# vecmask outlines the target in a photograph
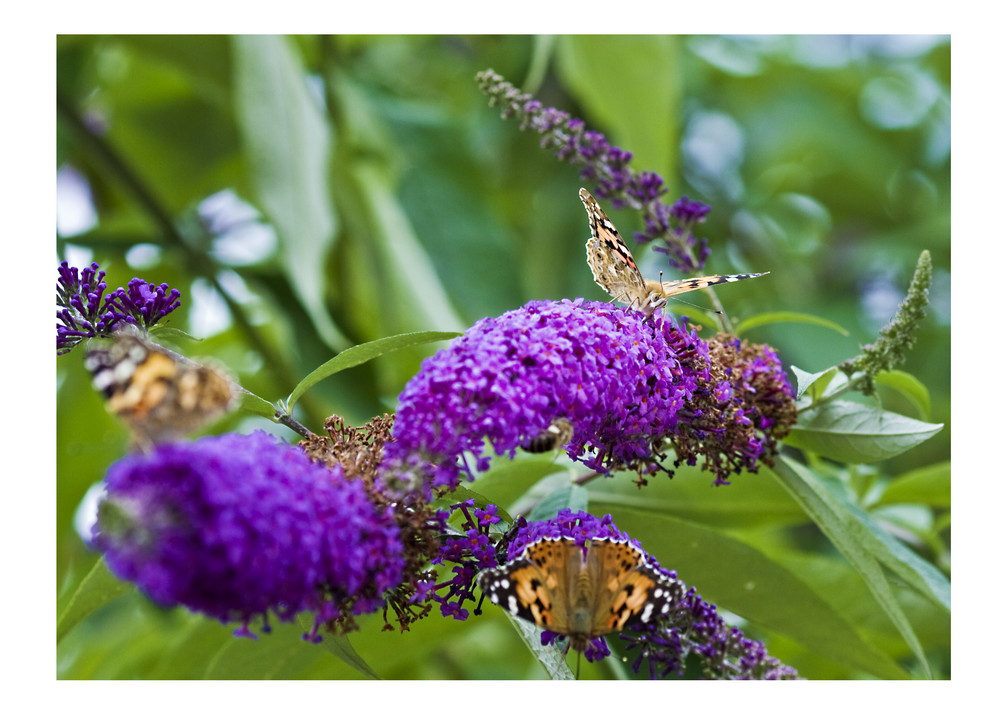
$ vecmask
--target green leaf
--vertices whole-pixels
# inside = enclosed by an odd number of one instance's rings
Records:
[[[112,574],[105,564],[103,558],[99,558],[77,587],[57,620],[57,643],[81,621],[99,608],[133,588],[131,584],[121,581]]]
[[[627,472],[605,479],[595,479],[587,485],[591,506],[599,504],[663,515],[724,530],[779,525],[795,525],[809,521],[803,511],[770,474],[744,475],[729,486],[718,487],[713,484],[715,476],[710,472],[683,465],[675,470],[674,477],[665,483],[651,483],[645,487],[637,487],[631,480],[635,477]]]
[[[451,339],[462,334],[455,332],[426,331],[400,334],[357,345],[343,351],[307,375],[295,388],[288,397],[287,406],[290,411],[299,398],[310,388],[320,381],[348,368],[352,368],[384,354],[411,346]]]
[[[349,665],[372,679],[380,679],[377,674],[357,652],[352,645],[348,635],[342,635],[331,632],[325,635],[321,643],[322,647]]]
[[[897,563],[883,540],[873,533],[873,524],[861,522],[861,517],[852,511],[841,496],[835,493],[809,470],[783,456],[778,456],[773,472],[784,484],[786,488],[799,502],[828,539],[841,551],[862,577],[875,598],[919,661],[926,677],[930,677],[930,670],[920,642],[896,597],[879,561],[890,561],[891,556],[893,570],[906,567],[906,563]],[[911,582],[914,575],[908,574]],[[920,591],[927,591],[916,587]]]
[[[617,526],[642,542],[644,548],[655,556],[662,565],[676,571],[680,579],[689,585],[693,585],[706,601],[720,605],[751,621],[793,639],[816,652],[844,664],[883,678],[906,678],[906,674],[885,653],[862,637],[847,620],[821,596],[781,564],[741,541],[715,530],[664,514],[651,513],[595,500],[591,501],[591,514],[611,513]]]
[[[947,578],[935,567],[885,530],[879,523],[853,504],[845,503],[844,507],[855,516],[857,522],[863,525],[868,534],[860,536],[860,540],[869,552],[916,591],[945,611],[951,611],[951,586]]]
[[[240,395],[240,409],[269,419],[273,421],[275,417],[276,409],[274,405],[262,398],[245,390]]]
[[[797,423],[784,441],[789,445],[814,452],[826,458],[844,463],[871,463],[896,456],[929,439],[943,428],[943,424],[930,424],[880,409],[848,401],[836,400],[800,412]]]
[[[269,35],[234,36],[233,48],[236,113],[261,208],[275,227],[280,243],[280,259],[288,276],[289,284],[310,316],[316,331],[327,345],[335,350],[350,345],[327,311],[324,262],[333,245],[338,224],[332,205],[328,179],[328,167],[333,139],[331,129],[317,101],[306,85],[307,73],[289,38]]]
[[[878,501],[879,505],[886,504],[913,503],[927,505],[940,508],[951,508],[951,465],[949,460],[940,463],[906,473],[891,481]]]
[[[297,629],[308,630],[311,626],[311,617],[300,615],[297,624],[276,624],[270,633],[260,633],[255,640],[231,636],[209,657],[202,678],[214,680],[236,680],[245,679],[280,680],[309,678],[311,668],[321,667],[341,678],[350,677],[350,671],[345,666],[358,672],[358,678],[372,678],[373,674],[362,661],[352,660],[350,653],[339,654],[339,643],[344,642],[350,648],[350,643],[336,635],[324,636],[324,641],[317,645],[303,640]],[[192,638],[185,643],[184,657],[190,658],[202,651],[197,638],[208,636],[203,624],[192,630]],[[178,672],[184,673],[183,667],[178,663]],[[171,654],[178,654],[171,648]]]
[[[392,144],[393,132],[386,127],[385,109],[381,104],[382,94],[355,81],[349,74],[336,72],[328,75],[329,93],[344,117],[345,141],[338,150],[332,176],[347,229],[343,268],[338,269],[343,281],[339,290],[342,298],[351,300],[347,309],[356,325],[371,335],[382,336],[408,329],[438,326],[461,328],[466,326],[452,302],[430,255],[421,242],[399,198],[399,166],[406,152]]]
[[[812,399],[816,399],[820,398],[835,376],[840,373],[836,367],[832,367],[816,373],[810,373],[792,365],[791,368],[796,377],[797,383],[797,399],[801,399],[808,390]]]
[[[540,481],[556,476],[560,477],[560,487],[569,482],[569,477],[564,468],[552,461],[534,457],[528,459],[521,456],[503,464],[501,459],[495,459],[493,468],[479,476],[470,486],[503,509],[516,510],[519,506],[518,501],[523,499]]]
[[[802,323],[816,325],[831,329],[844,336],[849,336],[849,332],[838,324],[825,318],[806,313],[782,311],[758,314],[747,318],[736,326],[735,335],[741,335],[749,329],[769,324],[780,323]]]
[[[922,421],[927,421],[930,417],[931,411],[930,394],[926,386],[914,376],[903,371],[895,370],[881,371],[875,378],[876,383],[896,390],[908,399],[916,409]]]
[[[565,680],[576,679],[566,663],[566,656],[557,644],[541,645],[540,627],[503,610],[525,644],[553,680]]]
[[[543,499],[533,507],[527,516],[529,521],[545,520],[555,518],[559,511],[565,509],[570,509],[574,511],[588,511],[588,493],[585,488],[575,484],[569,484],[568,486],[558,489]]]

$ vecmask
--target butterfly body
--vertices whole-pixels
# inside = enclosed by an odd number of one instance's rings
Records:
[[[714,285],[763,276],[769,272],[746,274],[714,275],[669,281],[648,280],[644,279],[632,255],[620,234],[594,198],[586,189],[580,188],[580,195],[588,214],[591,237],[587,242],[587,260],[596,282],[610,294],[614,300],[633,306],[649,317],[657,309],[666,305],[670,297]]]
[[[88,350],[83,364],[92,375],[94,387],[106,396],[108,409],[126,422],[140,446],[147,446],[154,442],[182,434],[201,426],[229,409],[235,400],[234,384],[219,372],[163,348],[136,334],[122,332],[109,344],[98,345]]]
[[[593,539],[584,547],[570,537],[540,539],[526,547],[520,556],[504,566],[482,572],[479,582],[492,602],[513,614],[552,632],[566,636],[572,649],[584,651],[592,639],[622,630],[629,621],[637,618],[645,621],[667,612],[673,597],[673,581],[646,563],[645,553],[630,542],[611,539]]]

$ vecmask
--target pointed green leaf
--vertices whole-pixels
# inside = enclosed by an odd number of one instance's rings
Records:
[[[378,290],[385,318],[394,318],[406,328],[418,328],[430,325],[458,328],[464,327],[460,316],[451,302],[431,259],[419,239],[396,194],[394,185],[384,170],[373,163],[357,163],[352,176],[367,222],[371,251],[382,272],[381,284]]]
[[[61,639],[81,621],[99,608],[133,588],[131,584],[120,580],[113,575],[101,557],[94,564],[77,587],[57,620],[57,642]]]
[[[359,365],[384,354],[415,345],[447,340],[462,335],[458,332],[448,332],[429,331],[400,334],[357,345],[347,349],[326,362],[306,376],[295,388],[288,397],[287,406],[290,411],[299,398],[310,388],[320,381],[348,368]]]
[[[575,484],[571,484],[559,489],[543,499],[533,507],[527,517],[531,521],[545,520],[555,518],[559,511],[565,509],[570,509],[574,511],[587,511],[588,505],[588,494],[585,488]]]
[[[240,409],[273,420],[277,410],[274,405],[264,399],[244,390],[240,395]]]
[[[839,372],[835,366],[816,373],[810,373],[792,365],[791,368],[796,377],[797,385],[797,399],[801,399],[806,392],[810,393],[811,398],[816,399],[821,397],[827,387],[833,379]]]
[[[372,679],[380,679],[377,674],[357,652],[351,643],[348,635],[341,635],[332,632],[324,635],[321,645],[326,650],[349,665]]]
[[[878,502],[880,504],[917,503],[942,508],[951,508],[951,467],[950,460],[906,473],[893,480],[885,490]]]
[[[897,370],[881,371],[875,378],[876,383],[896,390],[908,399],[916,409],[922,422],[928,420],[931,413],[930,394],[926,386],[911,374]]]
[[[930,669],[919,640],[896,597],[881,565],[872,550],[883,545],[873,536],[870,526],[863,524],[844,502],[843,498],[829,488],[807,468],[780,455],[776,461],[773,473],[783,482],[786,488],[799,502],[828,539],[841,551],[862,577],[873,595],[919,661],[925,676],[930,677]]]
[[[867,534],[860,535],[859,539],[869,553],[896,574],[912,588],[945,611],[951,611],[951,589],[949,580],[935,567],[887,532],[879,523],[853,504],[844,504],[845,508],[855,517],[855,521],[863,526]]]
[[[943,424],[930,424],[880,409],[848,401],[836,400],[800,412],[797,423],[784,441],[791,446],[812,451],[826,458],[844,463],[871,463],[896,456],[932,437],[943,428]]]
[[[525,644],[553,680],[565,680],[576,679],[566,663],[566,656],[557,644],[541,645],[540,627],[504,611]]]
[[[283,36],[251,35],[234,37],[232,42],[237,117],[261,208],[275,227],[280,243],[280,259],[288,275],[293,290],[308,313],[320,337],[333,349],[344,348],[349,343],[327,311],[324,261],[333,244],[338,224],[332,205],[328,179],[328,167],[332,143],[332,132],[318,101],[306,85],[307,73],[294,48],[292,39]]]
[[[500,463],[500,458],[495,461],[495,466],[481,475],[471,484],[472,488],[503,508],[515,508],[518,501],[538,482],[556,474],[565,475],[565,468],[551,460],[536,458],[525,458],[521,456],[507,463]]]

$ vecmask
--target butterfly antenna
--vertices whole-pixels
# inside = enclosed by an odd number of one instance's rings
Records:
[[[580,650],[577,650],[577,656],[576,675],[576,679],[579,680],[580,678],[580,674],[581,664],[580,662],[581,654]]]

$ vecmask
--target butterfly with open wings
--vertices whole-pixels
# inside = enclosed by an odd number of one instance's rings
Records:
[[[628,622],[635,620],[647,622],[668,612],[677,592],[677,583],[647,563],[645,553],[629,541],[606,538],[594,538],[584,547],[571,537],[544,537],[528,545],[517,558],[501,567],[485,570],[480,574],[479,583],[491,601],[512,614],[568,638],[569,648],[583,652],[594,638],[622,630]]]
[[[194,430],[231,409],[236,403],[236,386],[222,372],[197,363],[158,345],[138,333],[120,332],[111,342],[99,343],[88,349],[84,364],[92,376],[94,387],[106,397],[108,410],[122,418],[132,431],[135,443],[146,450],[153,444]]]

